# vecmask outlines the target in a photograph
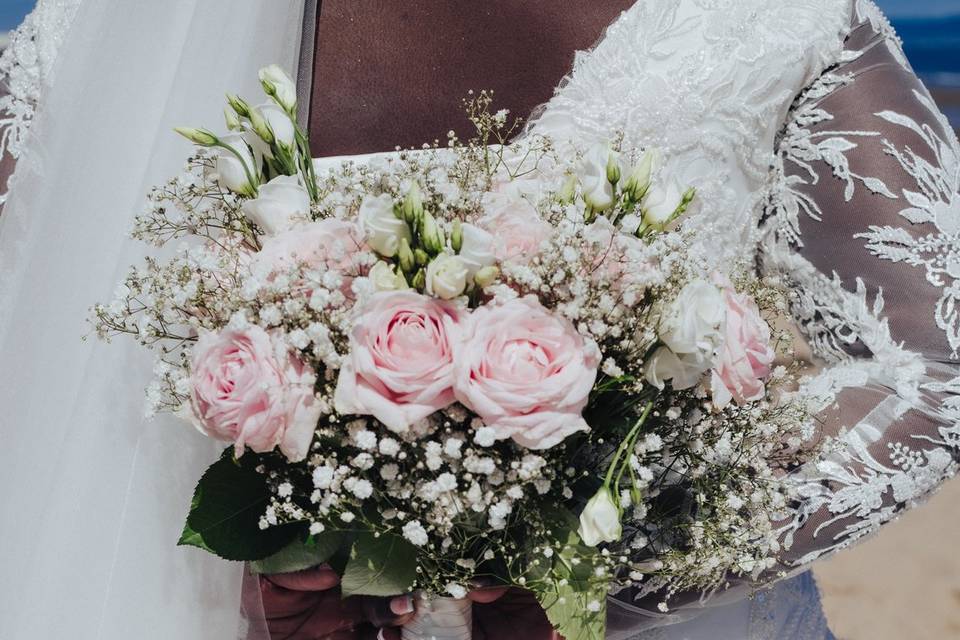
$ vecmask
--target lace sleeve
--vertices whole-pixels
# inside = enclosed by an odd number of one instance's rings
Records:
[[[760,261],[764,272],[783,279],[792,293],[792,313],[817,358],[820,372],[806,382],[802,391],[817,400],[822,436],[815,458],[787,476],[798,496],[778,522],[783,546],[778,565],[758,580],[732,575],[725,591],[677,594],[669,601],[672,617],[656,612],[664,594],[642,590],[618,594],[618,601],[632,603],[625,614],[610,619],[611,630],[638,628],[638,614],[656,625],[694,615],[698,609],[741,598],[770,581],[805,570],[814,561],[856,543],[923,500],[957,472],[960,453],[960,147],[955,134],[911,69],[888,22],[873,2],[859,0],[853,6],[853,24],[837,64],[827,69],[794,103],[778,141]]]
[[[8,46],[0,54],[0,209],[7,198],[8,180],[12,174],[14,164],[23,152],[27,134],[44,87],[51,81],[56,55],[80,4],[80,0],[39,0],[35,8],[18,28],[12,32]]]
[[[801,497],[784,523],[783,567],[792,570],[852,544],[925,498],[956,472],[960,449],[960,367],[957,362],[960,336],[960,149],[955,134],[909,66],[890,25],[872,2],[857,3],[855,23],[839,65],[825,73],[797,102],[780,143],[780,194],[772,206],[775,235],[767,253],[767,263],[789,279],[794,293],[794,314],[817,354],[828,366],[806,388],[824,401],[821,415],[826,441],[823,455],[791,476]]]

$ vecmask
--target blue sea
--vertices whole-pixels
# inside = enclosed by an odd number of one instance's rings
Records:
[[[894,25],[904,42],[905,50],[914,68],[931,89],[951,89],[960,95],[960,6],[957,15],[945,17],[898,19],[893,20]],[[960,128],[960,97],[940,104],[956,127]]]

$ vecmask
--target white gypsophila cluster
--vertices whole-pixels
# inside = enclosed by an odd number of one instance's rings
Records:
[[[269,360],[270,380],[307,380],[301,404],[290,410],[290,424],[306,412],[315,427],[295,460],[276,451],[284,436],[248,445],[269,485],[271,498],[258,523],[262,529],[304,522],[311,535],[343,530],[395,536],[417,551],[417,588],[458,596],[486,561],[494,561],[506,582],[551,591],[567,587],[567,579],[540,571],[541,565],[590,563],[593,582],[642,585],[642,593],[677,594],[688,588],[714,587],[731,575],[759,576],[775,570],[781,539],[774,522],[788,502],[777,473],[795,462],[812,431],[803,408],[767,399],[714,407],[707,378],[680,391],[646,382],[651,352],[663,347],[664,315],[685,313],[675,308],[686,285],[710,280],[676,221],[693,198],[657,172],[657,153],[627,154],[605,146],[564,158],[548,141],[531,138],[506,149],[505,113],[472,112],[479,139],[382,156],[365,163],[347,162],[322,177],[274,173],[283,161],[251,182],[229,155],[198,152],[183,174],[151,192],[147,210],[135,221],[134,236],[162,250],[129,272],[110,303],[92,310],[100,337],[127,333],[157,352],[154,381],[147,390],[148,413],[179,410],[197,420],[192,356],[205,336],[228,331],[267,334],[282,356]],[[584,424],[575,437],[541,450],[517,444],[457,401],[398,430],[370,415],[349,415],[335,399],[339,377],[350,370],[351,346],[361,313],[378,293],[407,290],[468,312],[522,298],[533,299],[599,355],[589,372],[596,382],[577,412]],[[555,530],[594,493],[598,516],[591,531],[598,539],[571,546]],[[741,283],[764,312],[776,313],[779,297],[745,277]],[[722,324],[712,322],[703,350],[708,370],[721,347]],[[241,156],[253,161],[259,147],[241,142]],[[790,374],[777,371],[769,382],[789,386]],[[199,145],[214,136],[202,130],[190,130]],[[584,604],[589,612],[600,613],[601,597]],[[285,369],[291,357],[306,373]]]
[[[311,530],[322,531],[333,523],[346,521],[382,534],[397,534],[419,549],[422,557],[435,564],[437,584],[430,585],[442,593],[445,583],[470,580],[477,561],[474,555],[479,536],[487,550],[501,558],[518,552],[508,526],[520,518],[529,519],[532,530],[541,519],[528,506],[550,494],[556,495],[563,484],[555,475],[562,466],[555,451],[545,455],[523,450],[512,443],[487,441],[464,409],[456,405],[441,414],[426,420],[405,436],[385,432],[375,421],[359,418],[345,423],[334,421],[320,427],[313,451],[304,469],[281,467],[268,472],[275,496],[260,525],[264,528],[289,522],[311,522]]]
[[[777,557],[786,544],[776,522],[792,498],[781,481],[781,470],[798,460],[797,448],[809,441],[813,434],[812,419],[803,406],[763,401],[744,406],[730,405],[717,412],[703,393],[693,390],[676,395],[660,411],[670,428],[655,430],[637,443],[631,462],[633,472],[623,495],[625,509],[629,505],[625,536],[621,542],[633,583],[643,583],[637,598],[655,594],[662,598],[664,610],[669,599],[688,590],[720,588],[734,580],[753,581],[780,574]],[[781,380],[789,376],[782,368],[773,375]],[[643,495],[642,503],[630,502],[635,495]]]

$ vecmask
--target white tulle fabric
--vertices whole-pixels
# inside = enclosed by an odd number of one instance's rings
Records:
[[[110,288],[145,249],[126,237],[132,220],[150,186],[178,173],[191,147],[170,132],[175,125],[217,123],[226,90],[257,95],[257,69],[271,60],[293,68],[298,52],[302,8],[300,0],[175,0],[169,1],[83,0],[52,67],[57,81],[42,91],[17,169],[17,179],[0,218],[0,425],[5,453],[0,475],[3,585],[0,589],[0,635],[4,638],[70,638],[78,640],[203,640],[235,638],[244,622],[239,615],[241,567],[175,545],[196,479],[217,454],[215,445],[170,417],[144,421],[142,393],[151,362],[136,345],[120,341],[110,346],[83,339],[89,304],[110,295]]]

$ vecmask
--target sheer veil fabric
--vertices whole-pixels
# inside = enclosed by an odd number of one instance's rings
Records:
[[[141,639],[146,640],[234,638],[238,636],[241,568],[175,544],[196,479],[217,454],[218,447],[171,417],[144,420],[142,392],[151,365],[134,343],[120,340],[109,346],[81,338],[90,331],[83,322],[92,301],[111,297],[110,288],[123,277],[125,266],[140,260],[144,249],[127,237],[132,214],[141,208],[147,189],[178,173],[191,149],[170,131],[176,125],[218,123],[225,91],[257,96],[257,69],[269,61],[296,68],[303,8],[301,0],[178,0],[167,2],[83,0],[58,57],[55,82],[44,95],[0,223],[0,425],[5,459],[0,468],[2,502],[0,560],[6,578],[0,591],[0,637],[9,638]]]

